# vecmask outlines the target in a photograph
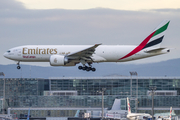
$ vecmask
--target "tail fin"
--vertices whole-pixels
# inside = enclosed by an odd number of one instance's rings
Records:
[[[29,107],[28,113],[27,120],[29,120],[30,116],[30,109]]]
[[[142,49],[146,49],[146,51],[152,50],[160,48],[160,45],[163,39],[168,26],[170,21],[164,20],[151,34],[147,37],[133,50],[128,54],[125,56],[119,59],[120,60],[128,57],[135,54],[136,53],[142,50]]]
[[[77,110],[77,111],[74,117],[79,117],[80,110]]]
[[[157,28],[156,26],[156,28],[143,42],[146,40],[146,43],[144,47],[143,48],[143,49],[152,47],[155,48],[160,48],[160,44],[161,44],[163,39],[168,26],[170,22],[169,20],[165,20],[161,22],[158,26]]]
[[[111,110],[121,110],[121,99],[115,99],[112,107]]]
[[[170,107],[170,114],[169,119],[171,120],[172,112],[172,107]]]
[[[127,96],[127,102],[128,110],[128,114],[132,113],[131,112],[130,103],[129,102],[129,98]]]

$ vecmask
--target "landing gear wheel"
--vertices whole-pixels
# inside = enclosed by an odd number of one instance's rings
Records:
[[[87,66],[86,71],[90,71],[91,69],[92,68],[88,67]]]
[[[17,69],[20,69],[22,67],[18,66],[17,65]]]
[[[80,70],[84,68],[81,66],[78,67],[79,71]]]
[[[85,66],[86,67],[82,67],[82,70],[86,70],[87,67]]]
[[[91,69],[92,71],[92,67],[88,67],[90,71]]]
[[[17,64],[17,66],[18,64],[17,69],[21,69],[20,65],[20,61],[18,61]]]
[[[94,72],[97,70],[94,68],[90,69]]]
[[[87,71],[87,72],[91,71],[95,72],[96,70],[96,68],[92,68],[92,64],[91,66],[92,63],[88,63],[89,66],[84,65],[87,64],[86,63],[86,61],[82,61],[81,64],[82,62],[83,66],[78,66],[79,71],[80,70]]]

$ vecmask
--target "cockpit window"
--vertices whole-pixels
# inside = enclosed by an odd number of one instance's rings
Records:
[[[10,53],[10,50],[6,51],[9,53]]]

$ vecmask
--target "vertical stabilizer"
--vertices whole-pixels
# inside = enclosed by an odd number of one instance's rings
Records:
[[[170,107],[170,115],[169,120],[171,120],[172,114],[172,107]]]
[[[79,117],[80,110],[77,110],[77,111],[74,117]]]
[[[127,96],[127,102],[128,110],[128,114],[132,113],[131,112],[130,103],[129,102],[129,98]]]
[[[143,49],[147,48],[145,49],[151,49],[151,47],[156,48],[160,48],[160,46],[162,42],[166,31],[170,21],[169,20],[165,20],[161,22],[155,29],[148,37],[149,37],[149,41],[148,39],[147,42],[145,46],[144,45]],[[145,41],[147,39],[146,37]]]
[[[27,118],[27,120],[29,120],[30,114],[30,109],[29,107]]]
[[[111,110],[121,110],[121,99],[115,99]]]
[[[146,51],[148,51],[160,48],[160,46],[162,42],[166,31],[170,22],[169,20],[163,20],[165,21],[161,22],[162,23],[158,25],[155,30],[144,39],[136,48],[129,53],[123,57],[118,60],[124,59],[133,55],[144,49]]]

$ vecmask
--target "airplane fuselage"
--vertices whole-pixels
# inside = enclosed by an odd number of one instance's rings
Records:
[[[58,55],[65,56],[72,53],[79,51],[87,48],[92,46],[90,45],[28,45],[26,46],[21,46],[10,49],[9,52],[4,53],[4,56],[9,59],[17,61],[28,62],[50,62],[50,56],[53,55]],[[134,60],[144,58],[153,56],[166,53],[169,51],[165,50],[161,51],[152,53],[148,53],[144,50],[143,52],[143,50],[137,53],[136,53],[129,57],[124,59],[120,59],[129,53],[138,46],[128,45],[100,45],[100,46],[96,48],[96,50],[94,54],[92,54],[92,58],[94,62],[122,62]]]

